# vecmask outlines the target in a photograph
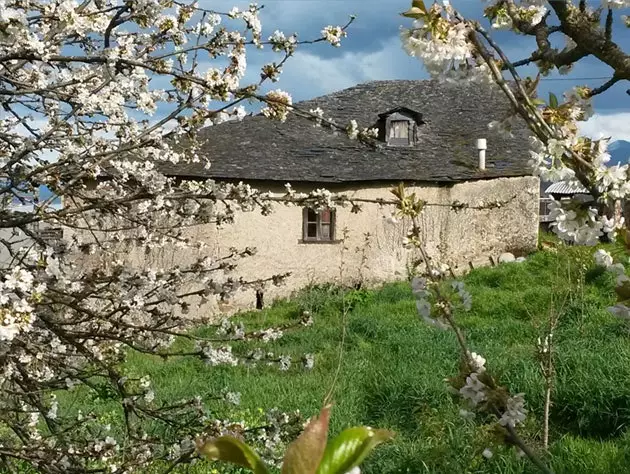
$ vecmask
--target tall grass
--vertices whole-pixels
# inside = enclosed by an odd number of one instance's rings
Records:
[[[376,450],[364,465],[363,472],[372,474],[437,472],[514,473],[536,472],[525,460],[518,457],[514,449],[496,447],[495,435],[482,420],[467,421],[459,416],[459,404],[448,392],[443,378],[456,374],[458,351],[453,334],[423,325],[417,317],[413,298],[407,283],[401,282],[372,291],[363,290],[346,292],[332,286],[314,287],[303,291],[290,300],[278,302],[266,310],[237,316],[253,329],[293,319],[304,309],[315,315],[315,326],[289,334],[267,347],[270,351],[298,356],[308,352],[316,355],[316,367],[308,373],[295,367],[284,373],[275,368],[209,367],[196,360],[161,361],[151,357],[131,355],[128,371],[152,376],[157,393],[163,400],[175,400],[196,394],[209,394],[225,388],[242,393],[241,406],[224,416],[251,413],[275,407],[286,411],[298,409],[308,416],[316,414],[331,387],[339,362],[339,345],[345,320],[345,344],[333,397],[334,405],[331,426],[333,433],[351,425],[367,425],[393,429],[397,434],[394,441]],[[614,282],[610,276],[592,267],[592,250],[561,246],[557,252],[539,252],[524,262],[474,270],[464,279],[474,298],[471,312],[457,315],[472,349],[486,356],[487,363],[513,393],[524,391],[530,413],[523,436],[536,448],[541,445],[544,383],[535,354],[535,343],[545,324],[552,301],[562,301],[559,324],[555,334],[557,378],[550,417],[550,449],[546,459],[557,473],[595,473],[624,472],[630,468],[630,382],[630,340],[626,326],[605,310],[612,303]],[[495,452],[490,460],[480,455],[487,446]],[[345,319],[340,315],[351,305]]]

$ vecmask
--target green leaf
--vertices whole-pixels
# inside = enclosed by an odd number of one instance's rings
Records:
[[[412,8],[418,8],[425,13],[427,13],[427,10],[423,0],[413,0],[412,3]]]
[[[550,107],[555,108],[559,107],[558,106],[558,100],[555,94],[554,94],[550,92],[549,95],[549,103]]]
[[[531,99],[531,103],[534,105],[546,105],[546,102],[542,99],[537,98],[535,99]]]
[[[300,436],[293,442],[288,447],[283,460],[282,470],[282,474],[315,474],[322,458],[326,446],[330,412],[330,407],[328,406],[321,411],[319,416],[311,420]]]
[[[377,445],[392,438],[394,433],[386,430],[374,429],[367,427],[353,427],[345,430],[336,437],[327,447],[320,465],[316,474],[344,474],[360,464]]]
[[[427,14],[427,10],[424,4],[423,0],[413,0],[410,9],[400,15],[407,17],[417,19],[423,18]]]
[[[239,465],[252,470],[256,474],[268,474],[269,472],[266,466],[254,451],[247,445],[234,437],[226,436],[212,439],[198,444],[197,449],[199,453],[211,460],[219,460]]]

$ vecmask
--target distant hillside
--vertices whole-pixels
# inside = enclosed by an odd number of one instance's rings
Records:
[[[608,163],[611,167],[617,164],[628,164],[630,161],[630,142],[625,140],[618,140],[611,143],[608,148],[611,158],[610,162]]]

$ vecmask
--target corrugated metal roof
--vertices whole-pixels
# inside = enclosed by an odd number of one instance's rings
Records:
[[[577,194],[589,194],[589,191],[578,182],[573,182],[569,183],[565,182],[557,182],[549,186],[545,191],[546,194],[564,194],[568,195]]]

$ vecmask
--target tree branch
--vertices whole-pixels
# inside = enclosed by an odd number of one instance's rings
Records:
[[[587,97],[592,97],[601,93],[607,90],[620,80],[620,78],[616,76],[614,76],[599,87],[591,90],[587,95],[589,96]]]
[[[594,56],[612,68],[619,80],[630,80],[630,55],[626,54],[616,43],[606,36],[606,32],[602,32],[598,25],[594,24],[592,16],[580,11],[563,0],[549,0],[549,3],[554,10],[560,21],[560,30],[569,37],[586,53]]]
[[[104,33],[104,48],[106,49],[110,47],[110,42],[111,34],[114,28],[123,23],[122,21],[119,21],[121,16],[130,8],[127,6],[123,6],[112,18],[106,29]]]

